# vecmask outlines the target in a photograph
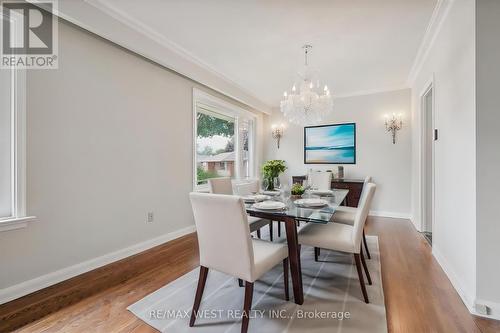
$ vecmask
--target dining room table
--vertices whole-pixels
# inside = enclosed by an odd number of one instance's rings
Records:
[[[283,207],[276,209],[271,209],[263,205],[259,205],[254,202],[245,202],[246,212],[251,216],[266,219],[273,221],[284,222],[285,226],[293,289],[294,299],[295,303],[301,305],[304,301],[301,266],[300,259],[300,249],[298,241],[298,222],[315,223],[325,224],[328,223],[333,223],[332,217],[336,210],[344,201],[349,191],[345,189],[333,189],[330,191],[309,191],[303,196],[307,199],[313,199],[315,198],[323,200],[321,205],[316,205],[312,206],[301,198],[292,196],[284,191],[277,191],[267,200],[272,201],[280,202]],[[264,194],[272,194],[274,193],[270,192]]]

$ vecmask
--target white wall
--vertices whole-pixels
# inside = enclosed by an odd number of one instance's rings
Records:
[[[453,3],[412,86],[412,121],[413,125],[412,144],[412,213],[417,229],[421,226],[421,119],[421,94],[427,86],[432,77],[434,77],[434,93],[435,127],[439,129],[439,139],[435,144],[435,218],[433,230],[433,252],[455,287],[470,310],[475,298],[476,233],[475,222],[476,215],[475,162],[476,150],[475,119],[475,0],[460,0]]]
[[[37,216],[38,221],[23,229],[0,233],[0,290],[20,283],[193,225],[188,193],[192,190],[192,90],[194,86],[207,90],[193,82],[74,27],[61,22],[59,26],[59,70],[28,71],[27,83],[27,214]],[[153,211],[155,221],[147,225],[146,216],[148,211]],[[257,146],[262,150],[262,142],[258,137]],[[258,125],[262,125],[262,116],[258,115]]]
[[[497,256],[500,251],[498,205],[500,201],[500,179],[497,174],[500,169],[500,151],[499,147],[500,139],[500,95],[498,91],[498,84],[500,76],[500,42],[498,35],[500,28],[500,2],[496,0],[478,0],[476,7],[476,100],[477,108],[476,112],[477,162],[476,188],[477,196],[477,303],[488,305],[492,308],[492,315],[500,319],[500,267]]]
[[[357,127],[357,163],[353,165],[345,165],[345,178],[357,178],[362,179],[369,174],[377,184],[377,192],[373,203],[372,210],[379,214],[409,218],[410,214],[411,146],[410,100],[410,89],[359,96],[334,99],[334,109],[329,118],[324,120],[324,124],[355,122]],[[337,165],[307,165],[303,163],[303,126],[287,124],[279,110],[275,110],[271,116],[266,118],[265,132],[266,140],[271,137],[271,124],[276,123],[285,123],[286,127],[279,151],[276,147],[274,140],[270,140],[267,146],[266,159],[282,159],[286,161],[288,168],[285,177],[289,183],[291,175],[305,175],[310,168],[317,169],[337,169]],[[404,127],[397,134],[396,144],[392,144],[391,135],[385,131],[384,114],[394,113],[404,113]]]

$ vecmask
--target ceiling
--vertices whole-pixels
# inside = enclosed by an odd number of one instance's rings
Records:
[[[227,0],[210,1],[204,0],[150,0],[146,1],[126,0],[88,0],[105,4],[106,8],[136,24],[155,38],[164,40],[204,67],[230,80],[269,106],[278,106],[284,90],[290,89],[297,71],[303,62],[302,45],[307,42],[313,45],[310,62],[319,72],[320,80],[328,85],[334,96],[345,96],[406,87],[408,76],[432,15],[436,0],[323,0],[314,1],[282,0],[253,1]]]

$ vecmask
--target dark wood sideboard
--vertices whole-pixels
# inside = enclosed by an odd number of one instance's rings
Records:
[[[331,188],[342,189],[348,189],[349,191],[345,201],[345,205],[352,207],[357,207],[358,205],[361,194],[363,188],[364,180],[354,179],[332,179],[331,184]],[[298,183],[302,184],[302,183],[306,178],[306,176],[292,176],[292,183]]]

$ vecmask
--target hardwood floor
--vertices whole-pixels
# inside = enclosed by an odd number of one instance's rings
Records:
[[[368,235],[378,235],[381,257],[383,285],[387,310],[387,319],[389,332],[500,332],[500,322],[485,319],[473,316],[469,313],[444,273],[431,254],[430,247],[422,236],[417,233],[409,221],[397,219],[370,218],[366,230]],[[130,277],[116,285],[101,291],[72,305],[59,310],[19,329],[19,332],[157,332],[129,312],[126,307],[143,297],[196,267],[198,263],[198,249],[195,235],[193,234],[149,251],[160,251],[163,260],[153,267],[147,266],[142,272]]]

